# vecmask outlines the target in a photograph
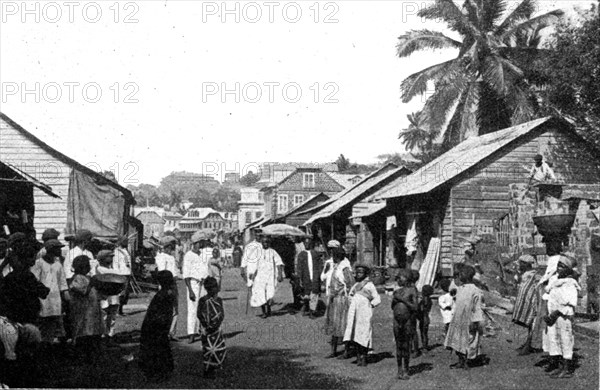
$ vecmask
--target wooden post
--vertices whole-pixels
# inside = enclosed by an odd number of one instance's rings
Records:
[[[331,238],[330,238],[331,240],[335,239],[334,234],[334,222],[332,218],[331,225]]]

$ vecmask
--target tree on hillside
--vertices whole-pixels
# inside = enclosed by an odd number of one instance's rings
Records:
[[[351,167],[351,163],[349,159],[347,158],[342,154],[336,159],[336,164],[338,168],[338,172],[342,173],[343,172],[347,170]]]
[[[600,17],[598,8],[594,6],[589,10],[582,12],[578,20],[569,22],[565,21],[559,23],[549,45],[551,49],[546,61],[537,63],[538,69],[547,81],[547,85],[543,92],[545,107],[549,114],[555,113],[573,120],[583,136],[600,147]]]
[[[386,154],[382,154],[377,156],[377,158],[380,162],[381,167],[382,166],[388,163],[392,163],[397,165],[399,167],[404,167],[409,169],[413,171],[423,165],[420,161],[414,158],[411,154],[407,153],[403,154],[399,153],[388,153]]]
[[[538,80],[527,70],[534,60],[544,52],[538,48],[540,31],[554,22],[563,12],[558,10],[532,17],[536,7],[535,0],[524,0],[505,17],[509,2],[505,0],[465,0],[461,8],[451,0],[435,0],[434,4],[419,11],[418,15],[425,19],[443,21],[450,30],[460,35],[461,40],[454,39],[440,32],[423,29],[410,31],[400,36],[397,46],[398,57],[407,57],[419,50],[452,48],[459,52],[456,58],[427,68],[407,77],[401,84],[402,99],[405,103],[426,92],[429,84],[433,83],[435,90],[425,103],[422,114],[427,128],[434,138],[440,137],[447,148],[459,143],[470,136],[491,132],[532,119],[537,114],[538,106],[534,85]]]
[[[240,178],[239,183],[246,187],[249,187],[253,185],[260,180],[260,176],[252,171],[249,171],[247,174]]]

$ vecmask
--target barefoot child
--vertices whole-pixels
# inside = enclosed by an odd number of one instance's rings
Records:
[[[59,340],[65,337],[65,332],[62,315],[63,309],[63,301],[68,302],[69,296],[67,283],[61,260],[61,249],[64,245],[56,239],[50,239],[44,243],[45,250],[43,256],[37,260],[31,270],[37,279],[51,290],[45,300],[41,300],[41,307],[39,323],[43,341],[47,343],[58,344]]]
[[[172,273],[167,270],[162,270],[157,273],[156,278],[160,286],[160,289],[153,298],[149,306],[141,328],[140,349],[140,367],[148,379],[159,381],[167,379],[174,369],[174,364],[170,344],[169,336],[173,315],[173,303],[176,299],[176,293],[175,284]]]
[[[394,336],[396,344],[396,351],[398,370],[398,378],[404,380],[409,379],[409,365],[411,344],[415,327],[414,324],[415,313],[417,309],[417,293],[416,288],[410,286],[410,272],[402,268],[396,278],[399,288],[393,292],[392,307],[394,315]]]
[[[221,368],[226,355],[226,348],[223,335],[220,327],[224,318],[224,312],[222,299],[218,295],[219,288],[218,281],[212,277],[207,277],[204,283],[207,294],[199,300],[197,315],[202,327],[203,359],[205,377],[211,379],[215,378],[215,369]]]
[[[445,347],[454,350],[459,358],[459,362],[450,367],[457,368],[468,369],[468,361],[477,358],[480,354],[480,345],[483,332],[482,321],[483,323],[483,312],[482,307],[483,295],[480,289],[474,284],[473,280],[476,270],[470,266],[460,267],[459,277],[461,284],[457,290],[454,313],[445,341]]]
[[[557,267],[557,274],[551,278],[546,289],[547,297],[548,315],[543,319],[548,326],[547,331],[548,344],[547,350],[552,360],[560,360],[557,370],[551,372],[550,376],[556,378],[569,378],[573,376],[574,369],[573,364],[573,354],[574,336],[572,328],[574,312],[577,302],[578,292],[581,288],[578,283],[573,268],[577,264],[573,258],[561,255]]]
[[[407,287],[412,287],[416,293],[416,299],[417,305],[416,310],[412,312],[413,317],[413,321],[414,329],[412,335],[412,357],[415,358],[421,356],[421,353],[419,345],[419,340],[418,331],[420,325],[419,320],[422,315],[420,311],[422,307],[422,302],[423,298],[421,292],[416,288],[416,284],[420,277],[420,273],[416,270],[409,270],[410,274],[409,278],[407,282]]]
[[[422,346],[424,350],[429,350],[428,337],[428,332],[430,321],[430,312],[432,307],[431,296],[433,293],[433,287],[430,285],[424,285],[422,289],[421,294],[422,298],[419,303],[419,307],[417,311],[418,318],[417,319],[418,323],[418,327],[420,334]]]
[[[444,336],[447,334],[449,325],[451,321],[453,316],[454,306],[454,297],[449,291],[450,286],[451,282],[449,279],[444,279],[440,281],[440,286],[445,294],[441,295],[438,299],[438,304],[440,308],[441,313],[444,325]]]
[[[105,324],[105,336],[106,340],[109,344],[114,343],[112,339],[115,333],[116,318],[119,310],[120,303],[119,294],[108,296],[101,295],[101,306],[103,310],[103,316]],[[118,274],[117,270],[113,268],[114,252],[110,250],[100,250],[97,257],[99,264],[96,269],[96,274]]]
[[[348,310],[347,323],[343,341],[346,343],[352,343],[357,346],[358,355],[357,358],[357,366],[367,366],[367,353],[372,344],[372,326],[371,321],[374,307],[378,306],[381,302],[380,297],[373,283],[369,280],[368,276],[370,269],[369,265],[363,264],[358,264],[355,266],[356,272],[356,282],[349,292],[350,298],[350,305]]]
[[[89,256],[81,255],[74,258],[72,264],[74,275],[71,281],[70,288],[71,297],[70,304],[70,311],[72,330],[72,335],[78,348],[85,356],[87,361],[91,361],[94,354],[98,352],[100,345],[101,337],[104,332],[104,324],[102,318],[102,310],[100,304],[99,294],[94,286],[93,281],[88,275],[91,269]]]

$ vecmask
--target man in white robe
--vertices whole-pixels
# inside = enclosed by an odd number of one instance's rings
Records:
[[[262,318],[266,318],[271,315],[271,306],[277,284],[283,281],[283,263],[281,258],[277,252],[271,248],[271,242],[269,238],[263,238],[262,243],[262,250],[256,264],[256,272],[247,274],[252,282],[252,294],[250,302],[252,307],[261,307],[262,313]]]

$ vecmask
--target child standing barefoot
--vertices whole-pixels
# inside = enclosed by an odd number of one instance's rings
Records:
[[[404,380],[409,379],[409,365],[411,344],[415,327],[414,322],[414,314],[417,309],[417,293],[416,288],[409,286],[410,274],[408,270],[402,269],[399,273],[396,278],[399,288],[393,292],[392,307],[394,315],[394,336],[396,344],[396,352],[398,368],[398,378]]]
[[[153,380],[160,381],[168,379],[174,368],[174,364],[170,344],[169,336],[173,315],[173,303],[176,299],[175,283],[171,272],[167,270],[162,270],[157,273],[156,278],[160,286],[160,289],[153,298],[149,306],[141,328],[140,350],[139,363],[140,367],[148,379]]]
[[[438,298],[438,304],[440,307],[442,317],[444,325],[444,336],[447,334],[449,325],[452,319],[454,307],[454,298],[449,291],[450,285],[450,279],[444,279],[440,282],[440,286],[445,293]]]
[[[72,266],[74,270],[74,275],[70,285],[71,298],[70,305],[70,312],[73,338],[80,352],[84,354],[87,361],[91,362],[93,356],[98,352],[100,345],[101,337],[104,332],[103,313],[100,305],[99,294],[94,286],[93,281],[88,275],[91,269],[89,257],[82,255],[76,257],[73,261]]]
[[[370,268],[367,264],[358,264],[355,266],[356,272],[356,282],[350,291],[350,305],[348,310],[347,323],[343,341],[346,342],[353,342],[357,347],[358,353],[357,362],[357,366],[367,366],[367,353],[372,344],[372,325],[371,321],[374,307],[378,306],[381,302],[380,297],[373,283],[369,280],[368,275]]]
[[[422,298],[419,303],[419,309],[417,310],[418,316],[418,328],[420,333],[422,348],[429,351],[428,335],[428,331],[430,322],[430,313],[432,305],[431,296],[434,291],[432,285],[424,285],[422,289],[421,294]]]
[[[450,367],[468,369],[467,361],[477,358],[480,354],[480,344],[483,331],[482,327],[483,315],[482,305],[483,295],[480,289],[476,287],[473,281],[476,272],[474,268],[470,266],[460,267],[459,276],[461,284],[458,288],[455,303],[454,314],[447,333],[445,341],[445,347],[454,350],[459,358],[459,362]]]
[[[212,277],[207,277],[204,282],[204,287],[207,291],[207,295],[201,298],[198,304],[198,309],[197,313],[202,329],[203,354],[204,372],[205,377],[211,379],[215,378],[215,369],[221,368],[226,355],[226,348],[223,335],[220,327],[224,318],[224,312],[222,300],[218,296],[219,286],[217,280]]]

